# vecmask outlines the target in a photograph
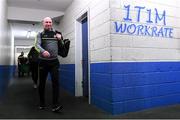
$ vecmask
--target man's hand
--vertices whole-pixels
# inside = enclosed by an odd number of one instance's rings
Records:
[[[59,40],[63,39],[62,38],[61,34],[56,33],[56,38]]]
[[[48,51],[44,51],[42,54],[43,56],[47,58],[50,57],[50,53]]]

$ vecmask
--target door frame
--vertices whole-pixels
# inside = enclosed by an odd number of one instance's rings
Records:
[[[17,52],[18,50],[16,49],[31,49],[32,46],[15,46],[14,50],[15,48],[14,52],[15,50],[14,54],[15,53],[14,57],[15,61],[15,65],[19,64],[17,62],[17,60],[18,56],[22,53],[21,52]],[[22,51],[24,52],[24,56],[25,56],[29,53]]]
[[[84,18],[87,17],[88,31],[88,77],[89,75],[88,80],[88,88],[89,88],[88,92],[89,100],[88,100],[90,105],[91,96],[89,95],[91,95],[90,90],[91,86],[90,88],[90,60],[89,62],[90,58],[90,53],[89,55],[90,51],[89,49],[90,43],[90,16],[89,12],[90,14],[90,9],[88,8],[86,9],[85,9],[76,17],[75,22],[75,96],[83,96],[83,92],[82,83],[83,79],[81,78],[83,78],[82,74],[83,76],[82,69],[83,69],[82,66],[82,23],[81,23]]]

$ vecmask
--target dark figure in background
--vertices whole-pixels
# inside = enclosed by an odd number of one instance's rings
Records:
[[[26,73],[29,77],[30,73],[29,66],[29,62],[27,57],[24,57],[23,72]]]
[[[50,73],[52,84],[53,98],[53,102],[52,111],[55,112],[62,110],[62,107],[59,102],[59,69],[58,50],[58,41],[62,40],[61,39],[61,35],[52,30],[52,19],[49,17],[47,17],[43,19],[43,28],[44,28],[43,32],[39,33],[36,38],[35,45],[35,47],[38,51],[40,55],[39,56],[39,86],[40,104],[39,109],[45,109],[45,86],[48,73]]]
[[[23,53],[23,50],[20,55],[18,57],[18,77],[24,76],[24,72],[22,68],[25,63],[24,51]]]
[[[33,46],[28,54],[28,58],[30,70],[32,75],[32,79],[34,84],[33,87],[36,88],[37,88],[38,76],[38,61],[39,63],[38,58],[39,54],[36,50],[34,46]]]

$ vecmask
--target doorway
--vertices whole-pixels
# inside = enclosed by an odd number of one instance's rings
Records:
[[[83,73],[82,78],[83,76],[82,80],[83,94],[84,97],[88,97],[89,96],[88,93],[88,85],[89,87],[88,78],[89,78],[88,75],[88,28],[87,21],[87,17],[85,17],[82,21],[82,75]]]
[[[89,98],[89,104],[90,102],[90,89],[89,70],[90,66],[89,68],[89,23],[88,10],[87,10],[81,14],[80,15],[76,20],[75,31],[75,96],[81,96]]]

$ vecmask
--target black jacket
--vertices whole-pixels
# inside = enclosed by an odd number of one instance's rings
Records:
[[[29,53],[28,54],[28,59],[30,63],[33,62],[38,62],[39,53],[36,51],[35,47],[32,47]]]

